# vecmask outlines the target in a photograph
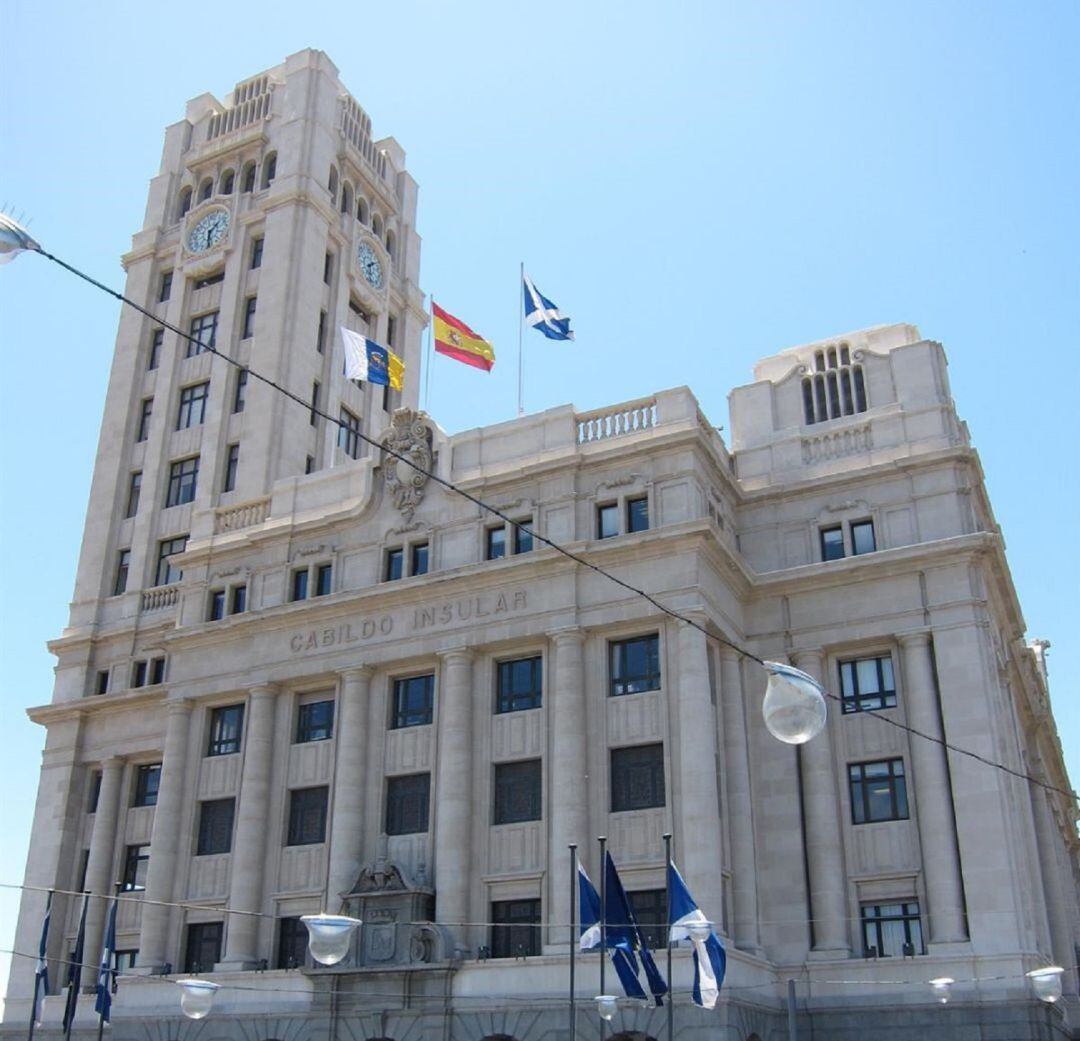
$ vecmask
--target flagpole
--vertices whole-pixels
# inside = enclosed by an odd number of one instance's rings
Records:
[[[571,863],[570,882],[570,910],[571,916],[570,935],[569,970],[569,1033],[570,1041],[576,1041],[576,966],[577,924],[576,892],[577,878],[577,844],[572,842],[569,846]]]
[[[607,937],[606,918],[607,909],[606,900],[606,836],[599,836],[598,840],[600,847],[601,876],[600,909],[600,930],[601,942],[600,949],[601,953],[600,970],[600,995],[606,994],[605,981],[605,975],[607,951],[606,941]],[[604,1041],[606,1030],[606,1022],[601,1016],[599,1031],[600,1041]]]
[[[49,930],[51,923],[51,910],[54,892],[50,890],[47,897],[42,937],[39,948],[39,966],[35,968],[34,993],[31,1007],[28,1037],[28,1041],[33,1041],[36,1017],[38,1012],[39,992],[43,980],[47,980],[47,957],[46,950]],[[46,966],[43,973],[41,968],[43,962]]]
[[[68,964],[68,991],[65,1004],[65,1020],[64,1035],[65,1041],[70,1041],[71,1031],[77,1011],[78,992],[80,984],[86,921],[89,893],[84,891],[75,951],[72,961]]]
[[[522,372],[524,313],[524,267],[522,261],[520,267],[519,291],[522,295],[519,299],[519,344],[518,367],[518,416],[524,415]]]
[[[106,916],[106,926],[97,984],[97,1001],[99,1018],[97,1032],[97,1041],[102,1041],[108,997],[105,993],[111,986],[111,963],[115,957],[115,924],[118,895],[123,884],[119,882],[114,884],[113,904]]]
[[[666,885],[667,951],[668,1004],[667,1011],[668,1041],[674,1041],[674,994],[673,963],[671,933],[671,912],[672,908],[671,875],[672,862],[671,851],[672,833],[666,832],[663,836],[665,848],[666,869],[665,873]]]

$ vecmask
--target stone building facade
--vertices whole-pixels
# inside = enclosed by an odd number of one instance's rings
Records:
[[[384,1039],[566,1038],[572,842],[596,878],[598,835],[605,835],[643,922],[663,922],[664,832],[690,888],[725,940],[729,969],[718,1010],[690,1006],[688,950],[674,951],[677,1035],[763,1041],[785,1030],[786,980],[796,978],[801,1028],[814,1038],[1067,1037],[1060,1012],[1035,1002],[1023,973],[1045,963],[1077,964],[1079,860],[1073,800],[943,748],[942,739],[1066,791],[1069,786],[1047,697],[1045,644],[1025,645],[1023,620],[975,451],[952,403],[943,348],[908,325],[884,326],[781,352],[757,364],[752,383],[732,391],[730,450],[684,387],[585,414],[567,406],[450,436],[417,408],[417,379],[399,393],[344,380],[334,330],[343,323],[394,347],[418,373],[423,322],[414,184],[394,139],[371,141],[370,122],[322,53],[306,51],[239,85],[223,103],[203,95],[169,131],[143,228],[126,258],[127,294],[240,364],[200,351],[129,308],[122,313],[69,628],[51,646],[58,660],[53,702],[29,711],[48,730],[26,884],[56,890],[43,1033],[56,1037],[63,998],[57,986],[79,922],[79,891],[88,890],[87,961],[100,951],[107,896],[119,883],[118,944],[123,972],[110,1029],[117,1038]],[[826,732],[799,749],[775,741],[761,723],[765,673],[727,644],[807,670],[834,693]],[[331,970],[311,966],[298,916],[327,909],[363,918],[349,958]],[[194,971],[222,985],[210,1018],[198,1024],[180,1017],[173,977]],[[25,1029],[34,961],[16,957],[7,995],[5,1034]],[[623,1002],[612,1032],[661,1037],[667,1011]],[[580,962],[578,1033],[596,1037],[597,958]],[[45,895],[26,890],[15,947],[35,952]],[[507,523],[364,441],[363,433],[503,512]],[[635,593],[528,535],[532,529],[699,625],[678,621]],[[944,974],[958,980],[949,1006],[937,1005],[925,981]],[[245,375],[247,366],[285,387],[300,403]],[[1076,972],[1065,973],[1066,1004],[1077,1016]],[[96,1025],[88,994],[76,1030]],[[343,421],[327,424],[305,402]]]

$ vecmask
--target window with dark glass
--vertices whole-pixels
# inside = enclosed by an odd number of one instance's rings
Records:
[[[141,891],[145,889],[146,875],[150,853],[150,845],[127,845],[121,884],[122,891]]]
[[[848,713],[893,707],[896,705],[896,692],[891,655],[843,661],[839,663],[843,712]]]
[[[340,424],[338,434],[338,444],[350,458],[357,459],[360,455],[361,437],[361,419],[343,406],[340,412]]]
[[[318,844],[325,841],[328,795],[328,786],[295,789],[290,792],[289,815],[286,846]]]
[[[485,555],[486,559],[491,560],[503,558],[506,554],[506,536],[505,527],[500,526],[486,529],[486,542]]]
[[[429,550],[428,543],[416,543],[411,546],[410,553],[410,573],[414,576],[423,575],[428,572]]]
[[[864,957],[899,957],[925,954],[918,901],[908,901],[896,903],[863,905],[860,909],[863,937]]]
[[[611,812],[617,812],[665,806],[665,791],[663,743],[657,743],[612,749],[610,753],[611,779]]]
[[[644,636],[611,642],[609,646],[610,692],[611,696],[618,696],[656,690],[662,685],[659,658],[659,638],[657,633]]]
[[[493,901],[491,905],[491,932],[490,939],[491,957],[502,958],[537,956],[541,953],[541,899],[523,899],[517,900]]]
[[[148,437],[152,413],[153,398],[146,398],[142,400],[139,420],[137,428],[137,435],[136,439],[137,443],[146,441]]]
[[[257,297],[251,296],[246,299],[244,317],[243,321],[241,339],[247,339],[252,337],[254,333],[254,325],[257,302]]]
[[[195,497],[199,465],[199,456],[172,462],[170,467],[165,508],[185,504],[193,501]]]
[[[305,467],[304,474],[308,475],[314,472],[314,457],[311,455],[307,455],[305,459]]]
[[[602,539],[617,536],[619,532],[619,511],[616,503],[598,505],[597,510],[597,538]]]
[[[384,570],[384,581],[394,581],[402,578],[404,573],[403,569],[404,551],[399,546],[386,551]]]
[[[133,517],[137,512],[141,493],[142,471],[133,471],[130,476],[128,496],[125,511],[125,518]]]
[[[160,541],[158,547],[158,555],[155,573],[155,586],[171,584],[180,581],[182,577],[182,571],[171,564],[170,557],[184,552],[188,536],[182,535]]]
[[[644,496],[627,500],[626,504],[627,516],[627,532],[633,532],[649,530],[649,524],[648,498]]]
[[[246,399],[246,388],[248,377],[248,370],[245,368],[239,370],[237,374],[234,394],[232,411],[234,414],[243,412],[245,407]]]
[[[829,561],[843,558],[845,553],[842,528],[838,526],[820,529],[822,561]]]
[[[113,589],[113,595],[117,596],[122,594],[126,591],[129,573],[131,557],[131,549],[123,549],[118,552],[117,566]]]
[[[150,684],[159,684],[164,681],[165,658],[163,656],[151,659],[149,663],[149,680]]]
[[[234,443],[227,446],[226,460],[225,464],[222,491],[226,493],[235,489],[238,466],[239,454],[239,443]]]
[[[325,345],[327,322],[327,315],[326,311],[320,311],[317,333],[317,338],[316,345],[318,353],[324,353]]]
[[[208,349],[216,348],[216,337],[219,313],[214,311],[199,316],[193,317],[190,324],[189,332],[191,339],[187,340],[186,357],[191,357]]]
[[[867,396],[862,364],[852,364],[850,346],[841,344],[815,351],[812,371],[802,379],[802,392],[805,423],[811,424],[867,411]]]
[[[198,290],[222,283],[224,280],[224,271],[220,270],[197,279],[194,284],[194,289]]]
[[[296,736],[295,743],[305,743],[332,739],[335,705],[334,700],[321,700],[301,703],[298,707]]]
[[[434,675],[424,675],[394,680],[391,729],[431,724],[433,715]]]
[[[219,193],[226,195],[232,194],[234,186],[234,172],[230,170],[223,173],[219,186]]]
[[[263,172],[261,186],[264,189],[269,188],[276,176],[276,153],[271,153],[263,162]]]
[[[121,973],[128,971],[135,967],[137,963],[138,949],[127,948],[129,949],[116,949],[114,952],[113,965],[116,972]]]
[[[542,656],[533,656],[526,658],[499,662],[497,666],[496,713],[502,713],[539,708],[542,702]]]
[[[653,951],[667,949],[667,925],[666,890],[662,888],[649,890],[628,891],[627,894],[633,914],[648,947]]]
[[[229,853],[231,848],[235,806],[235,800],[231,798],[202,801],[200,807],[196,855],[212,855]]]
[[[233,614],[243,613],[246,609],[247,586],[242,584],[231,587],[231,598],[230,613]]]
[[[315,567],[315,592],[315,597],[327,595],[331,592],[332,586],[332,564],[322,564]]]
[[[874,528],[872,520],[854,522],[850,525],[852,544],[853,555],[859,555],[876,551]]]
[[[163,344],[164,332],[162,328],[152,330],[150,347],[148,357],[147,370],[154,370],[158,367],[160,360],[160,355]]]
[[[145,764],[137,766],[133,799],[133,807],[155,806],[157,802],[161,770],[161,764]]]
[[[92,771],[90,777],[90,784],[87,805],[87,812],[92,814],[96,812],[100,795],[100,790],[102,782],[102,771]]]
[[[97,672],[95,687],[95,695],[103,695],[108,692],[109,676],[109,670],[105,669]]]
[[[409,775],[388,778],[387,783],[385,826],[386,834],[392,836],[427,832],[429,825],[430,773]]]
[[[308,929],[299,917],[286,917],[280,919],[276,962],[274,966],[278,969],[302,968],[307,964]]]
[[[533,549],[533,536],[532,531],[533,517],[519,519],[514,525],[513,532],[514,553],[519,554],[529,552]]]
[[[198,198],[199,202],[207,201],[211,195],[213,187],[213,182],[212,178],[206,177],[202,182],[200,186]]]
[[[494,770],[494,790],[493,825],[539,820],[542,816],[542,768],[540,758],[516,762],[496,764]]]
[[[227,591],[223,589],[210,590],[209,599],[209,603],[208,620],[213,621],[222,620],[225,616]]]
[[[207,756],[217,756],[237,753],[240,750],[245,706],[241,704],[213,708],[211,715]]]
[[[131,685],[132,688],[141,688],[147,684],[148,670],[148,661],[145,659],[133,662]]]
[[[183,970],[186,974],[209,973],[220,960],[222,948],[223,926],[222,922],[189,923],[187,930]]]
[[[173,276],[172,272],[164,272],[161,276],[158,301],[165,302],[170,299]]]
[[[250,269],[257,269],[261,267],[263,255],[264,241],[263,237],[256,237],[252,242],[250,264]]]
[[[311,403],[309,411],[309,422],[311,426],[316,426],[319,417],[320,397],[320,384],[318,380],[313,381],[311,396]]]
[[[323,277],[324,283],[329,285],[331,281],[333,269],[333,253],[327,252],[324,258],[324,266]]]
[[[905,819],[909,817],[903,759],[898,758],[882,761],[848,765],[852,818],[854,824]]]
[[[295,602],[306,599],[308,595],[308,568],[296,569],[292,574],[290,596],[290,600]]]
[[[247,163],[244,169],[242,184],[242,192],[250,192],[255,189],[257,169],[254,161]]]
[[[204,423],[206,404],[208,399],[209,381],[182,388],[180,392],[177,418],[175,429],[181,430]]]
[[[84,849],[81,853],[79,863],[79,867],[76,875],[75,892],[84,892],[86,889],[86,881],[90,849]]]

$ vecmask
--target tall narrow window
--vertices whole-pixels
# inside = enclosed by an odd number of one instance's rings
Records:
[[[334,712],[335,702],[330,699],[300,703],[298,707],[295,743],[306,743],[329,740],[333,737]]]
[[[279,935],[277,953],[276,968],[281,969],[303,968],[307,964],[308,931],[306,926],[299,917],[285,917],[279,919]]]
[[[130,566],[131,554],[131,549],[121,549],[118,554],[118,559],[116,572],[113,589],[113,595],[121,595],[126,591]]]
[[[327,252],[324,258],[324,265],[323,280],[328,286],[331,282],[333,269],[333,253]]]
[[[485,556],[489,561],[506,557],[506,534],[505,527],[500,526],[487,529],[485,537]]]
[[[225,195],[229,195],[233,193],[235,176],[232,170],[227,170],[222,176],[219,186],[219,193]]]
[[[326,336],[327,322],[327,312],[321,309],[319,317],[316,346],[318,353],[324,353]]]
[[[388,836],[421,833],[427,832],[429,827],[430,777],[429,772],[388,778],[387,783],[384,829]]]
[[[276,153],[270,153],[263,162],[263,172],[261,186],[264,189],[269,188],[276,176]]]
[[[149,431],[152,413],[153,398],[146,398],[142,400],[139,421],[137,427],[136,443],[146,441],[149,435]]]
[[[315,597],[328,595],[332,589],[332,564],[322,564],[315,567],[315,589],[314,593]]]
[[[191,357],[208,349],[216,349],[216,337],[219,313],[215,311],[192,317],[189,332],[190,338],[187,342],[186,357]]]
[[[158,556],[155,574],[155,586],[170,584],[181,581],[182,572],[170,562],[170,557],[184,552],[188,536],[182,535],[177,537],[161,540],[158,545]]]
[[[263,255],[264,240],[261,236],[253,239],[252,243],[250,260],[249,269],[257,269],[261,267]]]
[[[309,415],[309,422],[313,427],[317,424],[319,408],[320,404],[319,400],[320,396],[320,384],[317,380],[313,381],[311,397],[311,403]]]
[[[860,909],[863,937],[864,955],[868,957],[901,957],[906,954],[921,955],[925,953],[918,902],[909,901],[904,903],[863,905]]]
[[[171,463],[165,504],[166,508],[191,502],[195,499],[199,465],[199,458],[197,456]]]
[[[845,554],[842,526],[835,526],[821,529],[820,533],[822,560],[829,561],[843,558]]]
[[[663,743],[652,744],[611,749],[610,754],[611,784],[611,811],[616,812],[665,806],[666,797],[665,789]]]
[[[204,423],[209,387],[209,381],[182,388],[180,392],[176,426],[177,430],[184,429]]]
[[[170,299],[173,277],[173,273],[170,271],[162,274],[159,287],[159,302],[166,302]]]
[[[241,584],[232,587],[231,593],[230,614],[236,614],[243,613],[246,609],[247,585]]]
[[[246,389],[248,378],[248,370],[245,368],[239,370],[237,374],[234,395],[232,413],[239,413],[244,411],[246,400]]]
[[[391,729],[398,729],[431,724],[433,717],[434,677],[432,674],[394,680]]]
[[[395,581],[401,579],[404,573],[403,567],[404,555],[404,550],[399,547],[387,549],[386,553],[384,567],[384,581]]]
[[[150,845],[128,845],[126,849],[125,862],[123,871],[121,889],[128,892],[145,890],[146,876],[150,852]]]
[[[602,539],[613,537],[619,534],[619,511],[616,503],[598,505],[597,510],[597,538]]]
[[[164,329],[158,328],[152,331],[147,366],[147,370],[155,370],[159,365],[164,335]]]
[[[361,442],[360,434],[361,430],[361,418],[342,406],[340,413],[340,424],[338,434],[338,445],[342,448],[346,455],[353,459],[359,458]]]
[[[857,555],[874,552],[876,548],[873,520],[854,522],[850,525],[853,553]]]
[[[215,589],[210,591],[209,598],[208,621],[217,621],[225,618],[227,589]]]
[[[243,322],[241,339],[250,339],[254,334],[254,327],[257,301],[257,297],[251,296],[246,299],[245,304],[245,312]]]
[[[534,542],[532,531],[533,517],[519,519],[513,526],[513,533],[514,553],[518,554],[532,551]]]
[[[414,576],[423,575],[428,572],[429,550],[429,543],[414,543],[410,549],[410,574]]]
[[[648,531],[649,523],[648,498],[644,496],[628,500],[626,504],[627,516],[627,532],[633,532]]]
[[[141,493],[142,471],[135,471],[130,474],[129,488],[125,511],[125,518],[129,518],[135,516],[138,509]]]
[[[222,491],[229,492],[235,489],[238,466],[239,452],[239,444],[235,443],[227,446],[227,450]]]
[[[658,951],[667,947],[667,897],[666,888],[651,890],[628,891],[627,895],[634,915],[642,935],[651,950]]]
[[[307,599],[308,593],[308,580],[309,572],[307,567],[295,570],[292,575],[290,600],[294,602]]]
[[[161,763],[140,765],[137,767],[135,789],[133,797],[133,806],[138,807],[154,806],[157,802],[161,770]]]
[[[242,192],[251,192],[255,190],[257,175],[257,167],[255,161],[250,161],[244,167],[242,183]]]

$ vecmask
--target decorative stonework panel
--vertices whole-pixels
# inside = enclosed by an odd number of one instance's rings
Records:
[[[610,845],[616,856],[620,865],[644,861],[653,862],[663,858],[663,840],[665,813],[663,807],[648,810],[611,814],[609,818],[609,829]]]
[[[518,824],[496,826],[491,829],[489,871],[493,874],[501,874],[542,870],[541,821]]]
[[[428,770],[431,766],[431,747],[434,736],[434,726],[410,727],[389,731],[386,736],[386,774],[400,774]]]
[[[319,844],[285,847],[282,850],[278,889],[282,892],[304,891],[321,888],[325,877],[325,844]]]
[[[917,830],[914,820],[859,825],[852,828],[853,873],[860,874],[887,871],[918,871],[921,863]]]
[[[870,423],[860,426],[823,434],[819,436],[803,438],[801,443],[803,464],[812,465],[870,451],[874,447]]]
[[[118,931],[138,930],[141,924],[142,910],[142,903],[140,899],[131,899],[131,897],[139,895],[127,893],[122,900],[118,903],[116,920]]]
[[[607,698],[608,741],[613,746],[648,740],[660,740],[663,736],[661,717],[661,691]]]
[[[224,756],[205,757],[200,760],[201,766],[198,788],[198,800],[226,797],[235,794],[238,788],[242,756],[238,753]]]
[[[231,854],[192,857],[191,862],[191,869],[188,882],[188,899],[194,900],[226,897],[228,892],[228,883]]]
[[[291,745],[289,751],[288,776],[288,788],[305,787],[329,783],[332,774],[334,741],[318,741]]]
[[[542,711],[536,709],[499,714],[493,718],[492,739],[492,756],[494,760],[509,760],[539,756],[541,752]]]
[[[430,876],[428,851],[429,837],[428,833],[387,837],[387,854],[389,860],[402,866],[417,885],[427,885]]]
[[[126,814],[124,834],[125,845],[149,845],[155,809],[154,807],[132,807]]]

